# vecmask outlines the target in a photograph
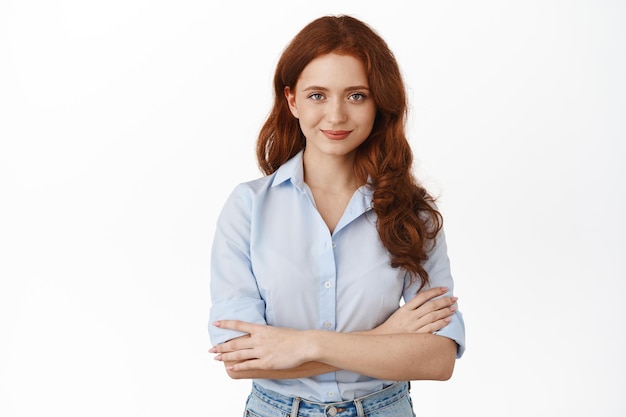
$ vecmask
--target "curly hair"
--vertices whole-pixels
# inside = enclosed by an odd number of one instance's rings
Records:
[[[410,275],[412,280],[420,279],[420,289],[429,283],[429,277],[422,265],[427,258],[428,252],[442,226],[443,220],[434,203],[435,199],[418,182],[412,172],[413,154],[405,134],[405,125],[407,114],[407,101],[404,83],[396,59],[384,40],[364,22],[349,16],[323,16],[308,24],[296,35],[283,52],[277,65],[274,77],[274,102],[273,107],[259,134],[257,145],[257,157],[260,169],[267,175],[273,173],[284,163],[305,147],[305,138],[300,128],[298,120],[292,116],[284,95],[285,86],[294,89],[302,71],[314,59],[325,54],[334,53],[353,56],[362,62],[367,72],[370,89],[377,111],[372,132],[356,151],[354,170],[359,181],[373,188],[372,205],[377,217],[377,230],[382,243],[391,255],[391,266],[404,268]]]

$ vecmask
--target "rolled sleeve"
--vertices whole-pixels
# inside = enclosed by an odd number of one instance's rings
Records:
[[[453,340],[457,343],[457,353],[456,358],[461,358],[465,350],[465,328],[462,314],[458,311],[454,313],[454,314],[450,323],[440,330],[434,333],[435,334],[441,336],[447,337]]]
[[[230,320],[234,319],[257,324],[265,324],[264,312],[265,310],[265,304],[262,300],[248,297],[238,299],[221,301],[212,305],[210,315],[210,323],[220,320]],[[237,337],[244,335],[245,333],[227,329],[218,328],[210,324],[209,327],[209,332],[212,344],[216,345]]]
[[[428,258],[424,264],[424,268],[428,272],[430,284],[424,288],[447,287],[449,291],[437,298],[454,296],[454,282],[451,274],[450,261],[447,252],[447,246],[443,229],[437,235],[434,245],[428,254]],[[462,313],[458,309],[451,317],[451,321],[444,327],[433,334],[450,338],[457,343],[457,358],[461,358],[465,350],[465,327]],[[406,302],[417,295],[417,290],[419,287],[419,282],[414,282],[404,290],[404,298]]]
[[[218,219],[211,255],[211,281],[210,285],[211,301],[209,333],[212,344],[215,345],[243,335],[244,333],[215,327],[211,324],[219,320],[239,320],[257,324],[265,324],[265,303],[260,295],[255,277],[252,271],[250,259],[250,219],[252,207],[251,191],[243,186],[238,186],[229,197]]]

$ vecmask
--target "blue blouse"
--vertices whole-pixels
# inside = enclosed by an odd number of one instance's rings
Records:
[[[369,330],[384,322],[399,306],[402,298],[407,301],[416,295],[418,283],[407,286],[411,279],[404,269],[390,267],[390,256],[380,240],[376,227],[376,216],[371,206],[372,190],[364,185],[356,191],[332,234],[317,210],[312,193],[304,181],[301,151],[271,175],[237,186],[226,202],[218,219],[211,256],[211,300],[210,323],[223,319],[236,319],[254,323],[298,329],[318,329],[341,332]],[[282,394],[320,402],[333,402],[353,399],[381,389],[396,381],[385,381],[342,370],[313,377],[287,380],[255,380],[258,384]],[[431,287],[447,286],[450,290],[444,297],[452,294],[453,284],[444,234],[442,230],[424,265],[429,274]],[[465,347],[465,332],[462,314],[457,311],[449,324],[436,333],[455,340],[458,345],[457,357],[461,357]],[[243,334],[209,325],[210,341],[216,345]]]

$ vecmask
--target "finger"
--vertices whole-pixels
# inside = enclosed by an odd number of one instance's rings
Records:
[[[442,308],[431,312],[423,316],[420,320],[424,320],[427,322],[433,322],[453,315],[457,309],[456,304],[451,306]]]
[[[244,332],[251,333],[254,329],[258,325],[242,321],[236,320],[222,320],[211,323],[216,327]]]
[[[245,334],[247,335],[240,336],[227,342],[225,342],[219,345],[213,346],[210,350],[209,348],[209,353],[213,353],[224,352],[228,351],[233,350],[231,346],[232,342],[239,340],[248,339],[251,337],[250,334]]]
[[[456,305],[441,309],[429,313],[423,316],[418,320],[416,322],[416,332],[423,328],[430,329],[430,325],[445,319],[449,319],[454,314],[457,309]]]
[[[261,361],[257,359],[251,359],[239,363],[235,363],[231,365],[226,366],[226,369],[233,372],[253,370],[263,369],[261,366]]]
[[[415,309],[430,300],[436,297],[440,296],[444,294],[449,290],[445,287],[436,287],[421,292],[411,300],[405,304],[405,308]]]
[[[233,351],[232,342],[226,342],[213,347],[208,351],[211,353],[223,353]]]
[[[446,308],[455,305],[459,297],[445,297],[443,298],[437,299],[426,303],[418,307],[415,311],[422,314],[426,314],[426,313]]]
[[[244,361],[254,359],[258,359],[255,354],[253,349],[245,349],[241,350],[233,351],[219,354],[214,357],[214,360],[219,361],[227,362]]]
[[[244,338],[240,338],[229,341],[213,347],[210,351],[210,353],[223,353],[235,351],[245,349],[249,349],[253,347],[253,341],[248,337]]]
[[[418,333],[433,333],[439,330],[440,330],[450,323],[451,319],[450,317],[446,317],[446,318],[441,319],[431,323],[421,328],[416,332]]]

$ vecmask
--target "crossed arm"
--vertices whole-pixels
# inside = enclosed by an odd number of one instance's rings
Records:
[[[445,293],[447,288],[434,288],[423,292],[400,308],[386,321],[376,328],[368,331],[352,333],[342,333],[314,330],[298,330],[254,324],[233,320],[222,320],[213,324],[218,327],[241,331],[249,334],[211,348],[209,352],[217,354],[215,359],[224,362],[228,375],[235,379],[248,378],[288,379],[311,376],[343,369],[380,379],[395,380],[445,380],[450,378],[454,367],[457,345],[452,339],[431,334],[450,323],[450,317],[456,309],[456,297],[447,297],[429,301]]]

